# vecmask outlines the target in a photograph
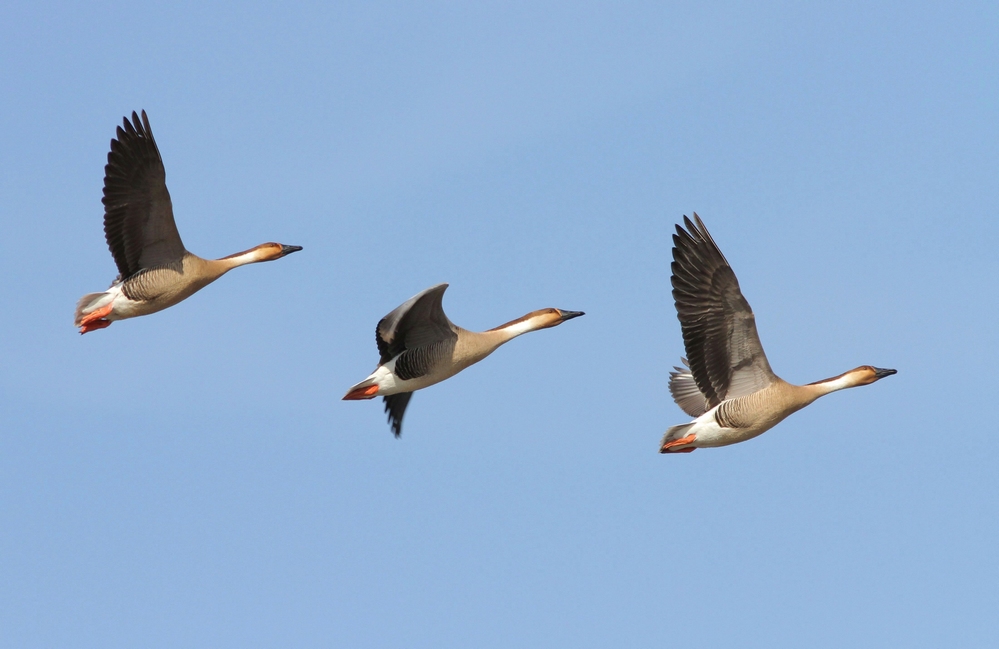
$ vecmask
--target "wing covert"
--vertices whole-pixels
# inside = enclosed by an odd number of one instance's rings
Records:
[[[388,314],[376,326],[376,341],[380,355],[380,363],[385,363],[404,351],[426,346],[457,336],[454,327],[445,314],[442,307],[442,297],[449,284],[443,283],[427,289],[408,300]]]

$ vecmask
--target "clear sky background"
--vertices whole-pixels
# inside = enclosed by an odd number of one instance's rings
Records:
[[[61,3],[13,0],[0,5],[0,292],[7,309],[0,326],[0,644],[6,647],[999,647],[999,431],[996,423],[999,207],[999,7],[989,3],[426,3]],[[656,453],[664,429],[689,420],[667,396],[667,371],[684,352],[668,284],[672,224],[698,211],[738,274],[774,370],[790,382],[809,383],[863,364],[897,368],[899,374],[870,387],[833,394],[747,444],[674,456]],[[172,309],[80,337],[71,324],[76,299],[107,287],[117,272],[103,240],[101,191],[108,144],[123,115],[145,108],[158,141],[182,239],[195,254],[217,258],[269,240],[305,246],[303,253],[238,270]],[[587,311],[585,317],[520,338],[455,378],[414,395],[399,441],[389,431],[380,403],[339,400],[377,365],[374,331],[378,319],[416,292],[449,281],[444,307],[455,324],[481,331],[545,306]]]

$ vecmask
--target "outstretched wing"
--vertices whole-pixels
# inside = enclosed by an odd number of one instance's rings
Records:
[[[442,307],[442,297],[449,284],[443,283],[425,290],[411,298],[381,319],[376,328],[376,340],[380,355],[380,363],[385,363],[405,351],[430,346],[443,341],[456,340],[457,334],[454,327],[445,314]]]
[[[131,123],[126,117],[112,142],[105,171],[103,203],[105,207],[104,227],[107,243],[123,280],[141,270],[175,263],[183,257],[185,250],[174,221],[171,201],[165,182],[165,170],[144,110],[141,118],[133,111]]]
[[[691,375],[697,388],[704,397],[708,409],[725,400],[747,395],[764,388],[776,379],[770,367],[759,339],[752,310],[741,292],[736,276],[699,217],[694,213],[695,222],[684,216],[685,230],[678,225],[674,237],[672,276],[673,295],[682,331]]]

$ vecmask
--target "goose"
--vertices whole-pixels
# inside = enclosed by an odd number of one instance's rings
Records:
[[[112,142],[105,171],[103,203],[105,207],[104,228],[106,241],[120,273],[107,291],[84,295],[77,304],[74,322],[81,334],[108,327],[113,321],[151,314],[177,304],[232,269],[247,264],[276,260],[303,248],[270,242],[220,259],[204,259],[185,250],[175,223],[170,196],[165,183],[165,169],[144,110],[139,118],[133,110],[131,122],[125,117]]]
[[[896,373],[896,369],[886,369],[865,365],[831,378],[801,386],[788,383],[774,374],[767,360],[758,335],[753,312],[741,292],[736,276],[700,218],[694,212],[694,222],[684,215],[685,230],[677,224],[673,250],[672,277],[673,295],[687,355],[681,360],[685,367],[677,367],[670,373],[669,390],[676,404],[695,420],[668,429],[661,442],[660,453],[690,453],[697,448],[726,446],[756,437],[820,397],[835,391],[870,384]]]
[[[485,332],[473,332],[454,325],[443,312],[442,299],[448,284],[442,283],[424,290],[402,304],[380,320],[376,328],[376,341],[380,356],[379,364],[372,374],[349,389],[343,400],[360,400],[383,396],[385,409],[395,438],[400,437],[403,416],[413,392],[443,381],[486,357],[503,344],[524,333],[556,326],[585,313],[552,308],[538,310]]]

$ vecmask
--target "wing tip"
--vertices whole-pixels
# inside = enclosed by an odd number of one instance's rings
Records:
[[[402,421],[407,407],[413,392],[402,392],[383,397],[384,406],[384,410],[387,415],[387,420],[394,435],[397,439],[401,437],[401,431]]]

